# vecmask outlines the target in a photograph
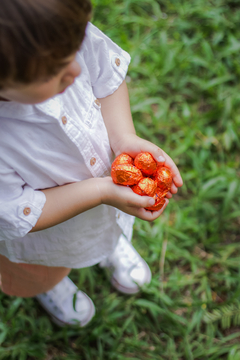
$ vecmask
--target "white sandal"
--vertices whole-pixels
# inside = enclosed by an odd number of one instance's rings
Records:
[[[114,287],[119,291],[126,294],[133,294],[139,292],[141,286],[150,283],[151,279],[151,271],[149,267],[145,261],[138,253],[129,241],[125,237],[124,235],[121,235],[118,243],[113,253],[107,258],[100,262],[99,266],[103,268],[107,268],[111,273],[111,282]]]
[[[80,291],[72,281],[66,276],[62,281],[57,284],[54,288],[45,293],[41,293],[35,297],[45,310],[50,314],[52,321],[56,324],[60,326],[71,325],[77,325],[81,327],[85,326],[91,320],[95,313],[95,309],[94,305],[92,301],[84,292]],[[75,293],[76,294],[75,309],[73,303]]]

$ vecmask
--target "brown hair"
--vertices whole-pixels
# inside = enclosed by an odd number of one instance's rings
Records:
[[[91,13],[91,5],[90,0],[1,0],[0,13],[0,88],[5,88],[17,83],[24,84],[28,84],[55,75],[64,65],[64,59],[77,51],[83,40],[87,23],[90,19]]]

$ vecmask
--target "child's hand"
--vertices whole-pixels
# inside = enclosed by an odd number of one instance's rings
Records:
[[[158,211],[149,211],[144,208],[154,205],[154,199],[150,197],[146,196],[141,196],[134,193],[130,187],[118,185],[114,184],[111,177],[106,177],[101,179],[99,183],[99,192],[101,195],[102,203],[116,207],[124,212],[137,217],[143,220],[152,221],[159,217],[162,213],[166,207],[169,201],[168,199],[165,199],[165,205]]]
[[[156,161],[164,165],[170,169],[173,175],[173,180],[171,188],[171,192],[170,192],[165,196],[171,199],[172,194],[176,194],[178,190],[178,187],[182,187],[183,183],[180,173],[176,165],[170,157],[161,149],[152,143],[146,140],[140,138],[134,134],[126,134],[114,147],[114,151],[117,156],[123,152],[128,154],[134,158],[138,153],[143,152],[149,152],[154,157]]]

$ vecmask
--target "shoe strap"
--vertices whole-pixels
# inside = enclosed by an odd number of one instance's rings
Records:
[[[52,289],[46,293],[45,294],[56,306],[61,307],[66,298],[68,298],[70,294],[75,295],[73,294],[77,292],[77,287],[72,282],[69,278],[65,278]]]

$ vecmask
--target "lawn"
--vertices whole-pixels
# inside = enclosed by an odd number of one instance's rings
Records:
[[[129,297],[117,293],[110,285],[105,273],[96,266],[92,268],[72,271],[71,277],[79,287],[90,295],[96,304],[97,313],[92,322],[84,329],[59,328],[52,324],[48,317],[34,299],[24,299],[6,296],[0,293],[0,359],[33,360],[37,359],[52,360],[205,360],[240,360],[240,151],[240,2],[236,0],[170,0],[93,0],[94,10],[93,22],[131,55],[132,59],[127,78],[134,122],[138,134],[162,147],[174,160],[180,169],[185,184],[170,202],[163,215],[151,224],[137,219],[135,223],[133,243],[152,268],[153,278],[151,284],[145,287],[140,294]]]

